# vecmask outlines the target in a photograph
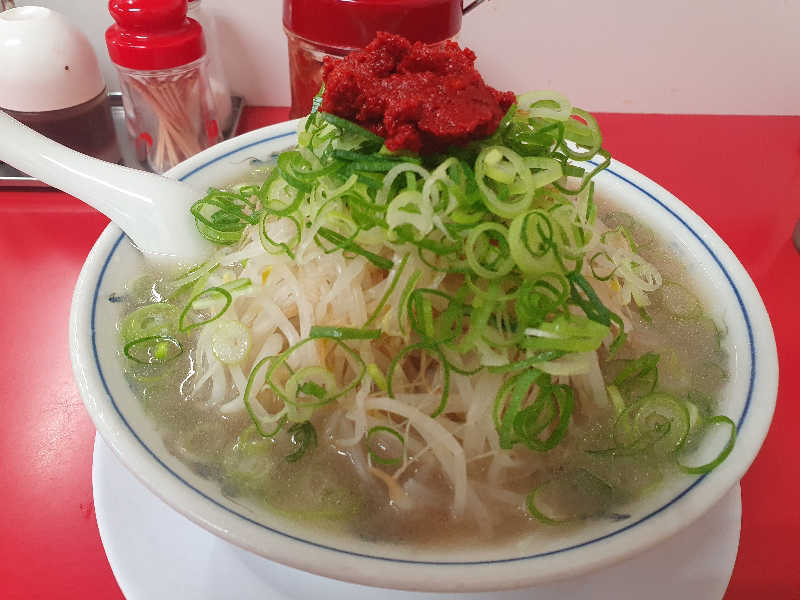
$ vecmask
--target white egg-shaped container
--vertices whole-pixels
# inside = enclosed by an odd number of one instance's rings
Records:
[[[52,111],[79,105],[96,97],[106,88],[93,50],[86,36],[62,15],[45,7],[33,6],[23,6],[0,12],[0,107],[11,111],[32,112]]]

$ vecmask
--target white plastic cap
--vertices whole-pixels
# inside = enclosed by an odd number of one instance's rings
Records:
[[[105,87],[94,52],[85,35],[60,14],[47,8],[36,6],[23,6],[0,12],[0,108],[25,112],[40,112],[68,108],[90,100],[102,92]]]

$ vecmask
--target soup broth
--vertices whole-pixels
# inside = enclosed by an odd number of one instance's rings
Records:
[[[148,273],[130,287],[121,333],[132,327],[130,316],[151,306],[183,305],[199,290],[259,276],[264,290],[235,296],[220,320],[194,327],[182,338],[182,352],[167,364],[135,362],[123,356],[130,382],[163,435],[167,448],[200,475],[218,481],[224,494],[256,512],[264,511],[360,539],[431,546],[499,541],[513,536],[550,535],[554,522],[575,526],[588,519],[626,519],[627,506],[679,472],[673,451],[676,440],[653,423],[654,439],[642,441],[625,428],[625,410],[636,402],[662,394],[668,411],[685,409],[688,427],[680,443],[690,448],[701,431],[694,424],[714,414],[717,393],[726,376],[727,358],[721,342],[724,334],[701,300],[675,252],[625,213],[607,210],[600,219],[606,232],[625,227],[642,258],[656,267],[664,280],[645,307],[623,307],[620,313],[631,335],[615,352],[601,345],[590,365],[573,374],[553,375],[553,381],[574,391],[574,403],[563,440],[547,451],[519,444],[501,449],[493,413],[503,385],[513,374],[483,370],[473,374],[450,372],[448,407],[422,425],[408,414],[432,415],[444,384],[433,354],[415,353],[406,361],[391,398],[384,380],[402,343],[354,339],[346,344],[375,365],[352,391],[311,411],[301,405],[287,422],[254,419],[241,399],[261,357],[276,357],[300,340],[309,313],[319,325],[346,324],[332,306],[297,307],[296,291],[286,291],[287,280],[308,291],[309,304],[325,296],[353,261],[365,262],[359,257],[338,257],[333,265],[322,264],[330,257],[317,247],[283,274],[278,266],[263,267],[238,247],[228,248],[201,284],[182,273]],[[366,268],[348,285],[366,290],[362,298],[344,298],[364,302],[362,324],[395,284],[378,325],[401,336],[403,311],[391,311],[391,304],[408,303],[409,291],[437,282],[439,289],[455,296],[465,284],[463,276],[424,271],[425,263],[412,256],[401,274]],[[246,324],[248,350],[238,362],[215,355],[210,337],[226,335],[233,322]],[[465,465],[466,490],[461,511],[455,510],[455,483],[447,447],[433,441],[442,433],[459,442]],[[307,344],[345,381],[354,359],[326,337]],[[275,414],[282,403],[265,384],[248,401],[259,404],[259,416]],[[176,313],[138,316],[138,327],[153,335],[166,334],[165,321],[178,318]],[[282,386],[309,358],[296,355],[290,368],[272,373]],[[197,311],[199,322],[213,314],[225,299],[209,297]],[[657,364],[620,377],[645,356],[657,356]],[[405,413],[382,410],[399,399],[411,408]],[[263,317],[275,305],[283,308],[281,315]],[[654,411],[651,420],[667,422],[663,412]],[[615,291],[611,285],[596,290],[599,296]],[[542,429],[544,438],[555,429],[551,423]],[[474,311],[477,295],[469,299]]]

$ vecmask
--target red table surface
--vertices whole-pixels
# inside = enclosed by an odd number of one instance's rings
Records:
[[[108,220],[79,201],[58,191],[0,190],[0,276],[3,280],[0,319],[0,542],[0,599],[113,599],[122,597],[101,546],[93,508],[91,470],[94,430],[74,383],[69,359],[67,325],[73,287],[85,256]],[[602,114],[598,117],[608,148],[614,156],[663,185],[703,217],[733,249],[757,285],[771,317],[777,342],[781,375],[775,420],[760,454],[742,482],[743,512],[740,548],[726,600],[750,600],[758,596],[777,600],[800,599],[800,472],[797,454],[800,417],[800,320],[797,315],[800,292],[800,256],[790,241],[792,228],[800,215],[800,117],[695,116]],[[240,132],[287,118],[287,109],[256,108],[245,111]]]

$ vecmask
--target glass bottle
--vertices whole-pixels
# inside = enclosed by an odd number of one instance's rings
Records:
[[[476,0],[464,6],[462,0],[413,0],[405,1],[369,0],[283,0],[283,24],[288,44],[291,99],[290,117],[295,118],[309,114],[312,100],[321,87],[321,66],[326,55],[339,58],[364,47],[373,39],[379,30],[402,35],[410,40],[428,43],[441,43],[447,40],[454,40],[461,28],[462,16],[484,1]]]
[[[223,131],[227,130],[230,125],[232,114],[231,92],[223,66],[215,19],[205,9],[201,0],[189,0],[187,16],[197,21],[203,28],[206,44],[209,63],[209,82],[214,99],[218,118]]]
[[[110,0],[109,9],[116,23],[107,30],[106,39],[110,57],[119,73],[128,130],[136,144],[137,158],[145,161],[154,172],[163,173],[185,159],[216,143],[220,138],[220,127],[208,77],[208,63],[202,27],[194,20],[186,17],[188,0]]]

